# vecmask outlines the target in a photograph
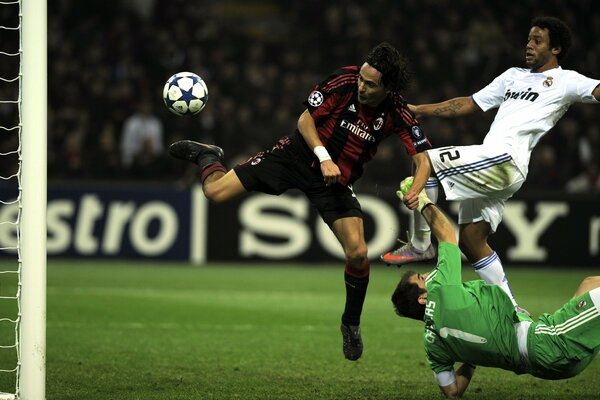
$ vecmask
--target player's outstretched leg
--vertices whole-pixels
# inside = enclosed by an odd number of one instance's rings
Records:
[[[386,253],[380,256],[380,259],[388,265],[395,265],[399,266],[410,263],[430,261],[435,259],[437,255],[436,249],[429,240],[429,245],[424,249],[420,249],[413,245],[412,240],[406,239],[409,241],[399,248]],[[399,191],[397,191],[397,195],[402,199],[403,194],[412,186],[413,177],[408,177],[401,182]],[[429,198],[426,189],[420,193],[419,198],[420,202],[419,207],[422,207],[422,204],[427,203],[434,203]],[[437,198],[437,188],[436,186],[435,195]],[[419,214],[419,211],[415,209],[415,213]]]

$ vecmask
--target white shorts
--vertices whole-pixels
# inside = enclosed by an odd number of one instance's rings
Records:
[[[460,200],[459,217],[459,224],[484,220],[490,224],[493,232],[501,221],[506,200],[512,196],[522,185],[525,178],[516,165],[511,155],[502,147],[483,144],[479,145],[448,147],[429,150],[427,152],[436,175],[444,189],[447,200]]]
[[[489,199],[479,198],[477,199],[469,199],[459,201],[459,206],[458,221],[459,225],[484,221],[490,225],[492,233],[496,232],[498,226],[502,220],[504,207],[505,207],[505,200],[499,199]]]

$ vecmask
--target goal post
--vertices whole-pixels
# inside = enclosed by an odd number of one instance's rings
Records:
[[[22,64],[21,77],[22,148],[20,154],[22,165],[21,177],[22,197],[21,252],[21,294],[20,303],[21,317],[19,349],[20,353],[19,384],[17,390],[18,398],[24,400],[38,400],[45,399],[46,318],[46,250],[47,160],[47,0],[22,0],[22,27],[21,36]]]

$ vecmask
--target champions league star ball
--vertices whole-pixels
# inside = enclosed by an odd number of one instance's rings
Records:
[[[196,114],[203,110],[208,99],[208,90],[206,84],[201,77],[191,72],[179,72],[170,77],[166,83],[163,90],[163,95],[164,103],[170,111],[179,116]]]

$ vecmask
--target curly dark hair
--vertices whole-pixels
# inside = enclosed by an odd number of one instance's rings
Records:
[[[382,75],[382,82],[385,88],[391,91],[399,94],[408,87],[412,77],[412,73],[409,69],[407,59],[401,55],[399,51],[387,42],[382,42],[370,51],[365,60],[368,64],[378,70]]]
[[[561,51],[557,54],[557,58],[559,61],[565,58],[570,49],[572,41],[572,35],[570,29],[563,21],[558,18],[549,16],[535,17],[531,23],[531,27],[536,26],[543,29],[548,29],[551,48],[560,47]]]
[[[417,284],[409,282],[409,279],[417,273],[409,269],[402,277],[391,298],[396,314],[417,320],[424,321],[425,305],[418,302],[418,297],[426,291],[417,285]]]

